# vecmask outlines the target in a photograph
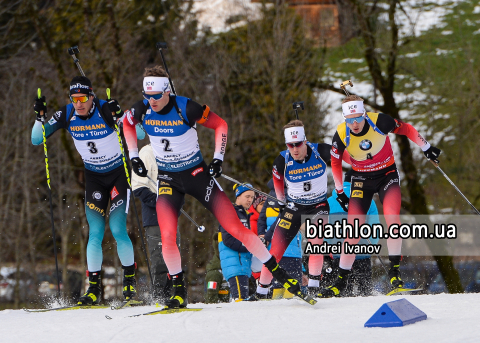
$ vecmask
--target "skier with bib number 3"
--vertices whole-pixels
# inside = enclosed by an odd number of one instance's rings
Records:
[[[226,122],[205,105],[203,106],[188,98],[171,94],[170,81],[167,72],[160,66],[145,69],[143,84],[143,101],[136,102],[127,113],[123,126],[133,170],[137,175],[145,177],[148,171],[139,157],[135,132],[135,125],[140,122],[148,135],[156,158],[158,169],[158,197],[156,207],[161,234],[164,258],[173,282],[174,294],[166,303],[167,308],[182,308],[187,306],[187,294],[179,249],[176,243],[178,213],[186,193],[193,196],[207,209],[213,213],[222,227],[234,237],[242,242],[248,250],[260,260],[291,293],[302,296],[299,285],[279,266],[258,237],[241,223],[230,201],[216,180],[222,174],[222,165],[226,147],[228,126]],[[201,154],[197,133],[197,124],[215,130],[215,149],[213,161],[207,166]]]
[[[85,166],[85,206],[86,216],[89,227],[89,238],[87,246],[87,274],[89,278],[89,286],[86,292],[79,300],[78,305],[97,305],[101,298],[101,280],[100,275],[103,258],[102,247],[108,204],[110,199],[109,221],[110,227],[117,244],[117,251],[124,270],[123,287],[123,294],[126,301],[130,300],[136,296],[136,289],[134,253],[132,243],[128,235],[126,226],[130,192],[121,151],[117,135],[114,128],[117,115],[121,117],[123,113],[117,101],[113,100],[106,101],[97,99],[93,91],[91,82],[86,76],[75,76],[70,83],[70,99],[72,103],[62,107],[45,123],[47,109],[45,96],[35,99],[34,108],[37,118],[32,130],[31,139],[33,145],[40,145],[43,141],[42,123],[44,123],[46,139],[58,130],[63,129],[67,130],[73,138],[76,149],[80,154]]]
[[[339,124],[332,140],[331,161],[337,196],[337,200],[348,215],[348,223],[354,226],[354,220],[359,220],[358,227],[365,223],[366,215],[371,203],[373,195],[377,192],[382,203],[387,226],[400,223],[401,192],[400,185],[400,176],[397,169],[388,133],[405,135],[422,149],[427,158],[436,162],[441,150],[429,144],[417,131],[412,125],[391,117],[387,114],[366,112],[362,98],[356,95],[351,95],[347,93],[347,97],[342,102],[342,112],[346,122]],[[346,254],[342,251],[339,264],[339,271],[337,279],[333,285],[321,290],[318,296],[323,298],[336,296],[340,296],[347,286],[348,278],[355,259],[355,254]],[[389,237],[387,242],[390,264],[388,275],[389,280],[393,289],[402,289],[404,284],[401,278],[400,269],[402,239]],[[343,191],[342,158],[345,154],[349,156],[353,171],[351,181],[351,194],[350,199]],[[351,245],[357,244],[361,238],[349,238],[344,241]]]

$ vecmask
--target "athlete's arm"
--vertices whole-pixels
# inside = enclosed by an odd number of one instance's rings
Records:
[[[44,124],[46,138],[49,138],[53,133],[62,128],[66,127],[67,106],[65,106],[55,113],[49,121]],[[40,121],[36,120],[32,130],[31,136],[31,140],[33,145],[39,145],[43,143],[43,139],[42,124]]]
[[[142,100],[133,105],[131,109],[125,112],[126,114],[123,120],[123,127],[125,139],[126,140],[130,159],[137,157],[139,157],[137,142],[136,126],[141,120],[142,115],[145,110],[145,106]]]
[[[331,145],[326,143],[319,143],[317,149],[322,159],[327,163],[331,160]]]
[[[335,187],[338,193],[343,193],[343,178],[342,163],[343,155],[349,155],[344,153],[346,147],[340,138],[338,132],[335,132],[332,142],[332,146],[330,154],[331,154],[331,162],[332,172],[334,179]]]
[[[282,200],[280,201],[285,201],[284,180],[285,162],[285,158],[280,154],[274,161],[272,172],[273,177],[274,187],[277,199]]]
[[[380,113],[379,114],[376,125],[383,133],[387,134],[391,132],[395,134],[406,135],[409,139],[415,143],[424,151],[428,150],[430,145],[423,136],[419,134],[417,130],[410,124],[404,122],[398,119],[395,119],[386,114]]]
[[[215,144],[214,159],[218,159],[223,161],[227,142],[228,125],[223,119],[209,109],[206,105],[202,106],[194,101],[189,100],[186,107],[187,117],[189,123],[197,123],[205,127],[215,130]]]

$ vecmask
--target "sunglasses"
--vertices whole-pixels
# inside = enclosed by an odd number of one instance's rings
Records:
[[[292,149],[296,147],[301,147],[304,143],[306,141],[302,141],[300,142],[290,143],[286,143],[286,144],[288,148],[292,148]]]
[[[70,96],[70,99],[72,103],[77,103],[79,101],[82,103],[84,103],[88,101],[89,100],[89,96],[87,95],[83,95],[85,96],[76,96],[74,97]]]
[[[159,100],[163,97],[164,93],[163,92],[159,94],[151,95],[146,94],[145,91],[142,91],[143,96],[147,101],[154,100],[158,101]]]
[[[360,123],[365,119],[362,115],[361,117],[349,118],[345,118],[346,123],[350,124],[354,124],[356,121],[356,123]]]

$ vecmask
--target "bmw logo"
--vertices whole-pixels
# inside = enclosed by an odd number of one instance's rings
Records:
[[[360,149],[365,151],[370,149],[372,146],[372,142],[370,140],[366,139],[364,140],[362,140],[359,145]]]
[[[102,199],[102,195],[101,192],[97,191],[96,190],[93,194],[93,198],[96,200],[100,200]]]

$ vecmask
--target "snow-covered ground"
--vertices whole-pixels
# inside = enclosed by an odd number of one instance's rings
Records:
[[[245,302],[213,305],[195,304],[189,306],[205,308],[200,312],[188,312],[173,314],[124,318],[127,316],[153,310],[154,306],[132,308],[115,311],[108,309],[81,310],[39,313],[28,313],[21,310],[8,310],[0,311],[0,342],[7,342],[156,342],[295,342],[478,342],[480,338],[480,328],[477,323],[480,316],[480,294],[438,295],[415,295],[390,297],[380,296],[332,299],[322,299],[314,307],[299,300],[281,300],[265,302]],[[386,302],[405,298],[428,315],[426,320],[402,327],[392,328],[365,328],[364,323]],[[113,320],[107,320],[104,315],[109,315]]]

